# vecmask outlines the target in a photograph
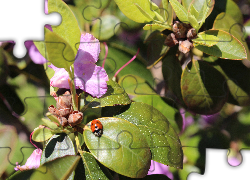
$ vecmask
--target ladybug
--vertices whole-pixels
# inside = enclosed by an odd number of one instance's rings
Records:
[[[100,137],[102,135],[103,131],[103,127],[102,123],[98,120],[97,121],[96,119],[92,121],[91,124],[91,130],[95,136]]]

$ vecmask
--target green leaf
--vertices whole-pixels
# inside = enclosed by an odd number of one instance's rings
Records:
[[[122,118],[136,125],[139,129],[141,133],[143,133],[146,138],[152,154],[152,159],[160,163],[182,169],[183,163],[183,153],[181,143],[177,134],[165,116],[152,106],[144,103],[138,102],[133,102],[127,110],[115,116],[121,118]]]
[[[73,54],[76,55],[78,50],[81,34],[79,26],[76,18],[73,13],[65,2],[61,0],[49,0],[48,3],[48,13],[57,12],[62,16],[62,23],[58,26],[52,26],[52,30],[61,38],[67,43],[64,44],[68,44],[73,51]],[[73,60],[73,58],[71,59],[72,58],[68,59],[66,60]]]
[[[146,80],[138,76],[134,75],[125,75],[120,78],[118,83],[128,94],[133,96],[149,94],[147,95],[151,95],[155,94],[154,95],[158,94],[148,85],[150,84],[147,84]]]
[[[57,117],[49,112],[47,112],[46,115],[51,121],[57,123],[60,127],[61,125]]]
[[[85,170],[85,175],[86,180],[98,180],[96,179],[106,180],[113,179],[112,175],[109,172],[105,167],[106,173],[106,174],[102,171],[105,169],[101,169],[99,165],[93,155],[87,152],[80,153],[80,154],[82,158]]]
[[[188,13],[188,20],[190,23],[192,27],[196,29],[197,32],[199,28],[199,25],[197,21],[197,20],[194,15],[192,15],[189,11]]]
[[[146,24],[143,28],[143,30],[148,30],[152,31],[157,30],[162,31],[166,29],[171,30],[172,30],[172,27],[167,25],[157,24]]]
[[[183,23],[187,23],[189,22],[188,17],[188,13],[186,9],[176,0],[169,0],[170,4],[171,2],[172,7],[174,10],[174,11],[181,22],[182,21]]]
[[[53,135],[50,139],[46,144],[46,146],[43,151],[41,158],[41,164],[44,164],[45,162],[54,160],[54,159],[68,155],[76,155],[73,143],[72,142],[68,135],[64,134],[61,134],[57,135]]]
[[[109,168],[118,173],[129,177],[136,178],[141,178],[147,175],[150,164],[151,155],[149,147],[145,137],[141,134],[139,129],[134,125],[127,121],[123,119],[112,117],[108,117],[106,118],[99,118],[99,119],[103,126],[103,133],[101,137],[96,137],[92,132],[90,128],[90,124],[91,122],[86,125],[83,133],[85,142],[88,148],[95,158],[104,165]]]
[[[41,128],[39,128],[39,127],[35,129],[33,134],[32,136],[32,140],[36,141],[37,142],[43,142],[51,138],[53,135],[54,134],[51,129],[45,128],[47,127]]]
[[[74,62],[76,54],[74,54],[74,51],[68,43],[62,38],[55,33],[54,32],[50,32],[45,35],[45,39],[46,49],[48,55],[47,60],[49,61],[55,66],[59,68],[65,68],[68,72],[70,67]]]
[[[91,31],[94,36],[101,41],[102,40],[107,40],[116,34],[119,29],[120,25],[116,25],[120,23],[120,21],[116,16],[110,15],[106,15],[99,18],[99,19],[95,21],[94,26],[93,24],[92,29]]]
[[[220,14],[221,12],[225,12],[226,14],[231,16],[237,23],[242,24],[243,22],[243,16],[241,11],[237,4],[232,0],[221,0],[219,1],[215,1],[214,7],[212,12],[208,17],[206,20],[205,28],[207,29],[211,29],[215,19],[219,13]]]
[[[169,99],[161,97],[158,95],[139,95],[135,97],[134,96],[133,101],[138,102],[142,102],[152,106],[162,113],[168,120],[173,127],[176,132],[178,133],[182,130],[182,126],[183,124],[181,115],[178,109],[174,107],[176,105],[174,101],[172,101]]]
[[[50,127],[48,128],[55,130],[53,129],[58,129],[59,127],[53,122],[47,119],[43,118],[42,119],[42,120],[45,124],[45,126]]]
[[[121,0],[115,0],[116,3],[121,11],[129,18],[134,21],[141,23],[147,23],[151,21],[153,19],[157,19],[156,15],[155,15],[154,11],[159,11],[159,8],[149,0],[125,0],[127,1]],[[138,7],[139,6],[147,15],[145,17],[145,13],[142,13],[142,12]],[[136,6],[135,4],[139,5],[138,6]],[[151,20],[151,16],[152,18]],[[149,17],[150,16],[150,19]]]
[[[180,63],[176,56],[177,50],[178,50],[178,46],[177,46],[170,48],[170,49],[162,61],[162,72],[164,79],[165,82],[168,86],[169,90],[175,97],[175,102],[177,102],[177,104],[180,104],[185,107],[185,104],[182,97],[180,84],[181,80],[182,70]]]
[[[240,41],[230,34],[222,30],[209,30],[204,32],[207,33],[205,34],[216,36],[218,39],[219,37],[219,42],[211,47],[209,47],[201,45],[194,43],[194,46],[198,49],[202,51],[207,54],[225,59],[239,60],[246,59],[247,57],[246,51],[244,47],[240,42]]]
[[[237,23],[230,15],[224,13],[220,13],[216,18],[213,25],[213,29],[219,29],[227,32],[234,36],[238,41],[240,41],[246,50],[248,58],[249,61],[250,59],[249,49],[246,40],[244,38],[244,30],[242,25]]]
[[[250,105],[250,70],[241,62],[243,61],[233,61],[221,59],[218,59],[216,62],[211,64],[225,77],[229,90],[228,102],[239,106],[246,106]]]
[[[205,115],[213,114],[219,112],[225,103],[227,99],[228,89],[225,83],[225,78],[221,75],[219,71],[218,71],[208,64],[206,62],[193,60],[193,62],[188,64],[183,72],[181,81],[181,85],[182,95],[185,103],[189,110],[195,113],[202,114],[207,114]]]
[[[108,89],[106,93],[100,98],[93,98],[92,96],[88,95],[86,98],[86,100],[90,102],[95,104],[95,107],[101,107],[119,105],[124,105],[132,103],[129,97],[122,87],[117,83],[115,81],[109,80],[108,82],[107,80]]]
[[[207,31],[203,31],[205,32],[202,32],[198,34],[196,39],[192,39],[192,41],[196,43],[197,44],[198,44],[210,47],[217,44],[220,40],[217,36],[207,33]]]
[[[41,166],[37,169],[35,169],[24,171],[19,171],[13,174],[9,179],[12,180],[28,180],[26,179],[35,180],[42,180],[46,179],[53,180],[58,180],[67,179],[69,178],[71,173],[73,172],[77,165],[80,159],[80,157],[78,156],[67,156],[65,157],[56,159],[53,161],[48,162]]]
[[[0,142],[1,146],[0,151],[1,152],[0,159],[1,164],[0,165],[0,177],[1,177],[3,173],[4,173],[7,167],[8,166],[13,155],[14,154],[10,152],[16,151],[15,150],[17,143],[17,134],[15,128],[12,126],[10,126],[4,125],[0,127]]]
[[[162,0],[162,3],[164,12],[164,16],[166,21],[168,25],[172,25],[173,17],[173,10],[171,4],[167,1],[169,0]]]
[[[190,11],[189,11],[191,14],[192,15],[197,19],[199,17],[199,13],[195,8],[193,4],[191,4],[189,8]]]

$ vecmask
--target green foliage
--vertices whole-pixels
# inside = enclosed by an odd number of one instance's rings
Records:
[[[90,151],[96,159],[107,167],[118,173],[134,178],[142,178],[147,174],[150,164],[151,155],[147,141],[143,135],[137,127],[124,119],[112,117],[108,117],[106,118],[98,118],[104,127],[103,133],[101,137],[96,137],[89,128],[90,124],[87,124],[84,129],[84,140]],[[119,163],[122,161],[124,163]]]

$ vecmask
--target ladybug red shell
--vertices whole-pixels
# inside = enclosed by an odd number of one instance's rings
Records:
[[[95,136],[100,137],[102,135],[103,131],[103,127],[102,123],[98,120],[97,121],[96,119],[92,121],[91,124],[91,130]]]

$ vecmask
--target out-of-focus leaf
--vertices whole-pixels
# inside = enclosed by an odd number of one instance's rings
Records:
[[[121,0],[115,0],[116,3],[121,11],[130,19],[140,23],[147,23],[151,21],[153,20],[151,19],[158,19],[153,11],[159,11],[159,8],[152,2],[148,0],[125,0],[127,1]],[[142,12],[135,4],[135,3],[145,12],[151,17],[152,18],[150,18],[143,13]]]
[[[194,60],[188,64],[183,72],[181,80],[181,85],[182,95],[188,109],[193,112],[200,114],[205,114],[207,115],[216,113],[220,111],[227,99],[228,89],[225,83],[225,79],[220,73],[220,72],[205,62]]]
[[[225,59],[240,60],[245,59],[247,58],[247,54],[245,49],[241,42],[238,40],[233,36],[227,32],[222,30],[209,30],[204,32],[207,33],[205,34],[216,36],[218,39],[219,37],[219,42],[211,47],[209,47],[195,43],[194,44],[195,47],[200,50],[207,54],[211,55]]]
[[[58,26],[52,26],[53,32],[55,32],[60,38],[65,39],[63,40],[67,42],[64,44],[69,44],[70,48],[73,50],[73,54],[76,55],[78,50],[81,34],[76,17],[75,17],[73,12],[71,11],[69,7],[64,1],[60,0],[51,0],[49,1],[48,2],[48,13],[57,12],[62,16],[62,21],[60,25]],[[67,58],[66,60],[73,60],[74,58],[73,56],[73,59],[70,58],[70,59]],[[49,47],[47,47],[47,50],[51,48]],[[51,60],[50,62],[51,62],[54,64]],[[57,42],[59,41],[54,41]]]
[[[26,179],[35,180],[45,180],[43,179],[56,180],[68,179],[71,177],[70,176],[76,167],[79,161],[80,157],[78,156],[67,156],[65,157],[56,159],[52,161],[46,163],[41,166],[37,169],[35,169],[24,171],[20,171],[13,174],[9,179],[12,180],[28,180]]]
[[[221,14],[219,13],[224,12],[232,17],[237,23],[242,24],[243,22],[243,17],[240,9],[236,3],[232,0],[221,0],[219,1],[215,1],[214,7],[213,10],[209,16],[206,20],[205,27],[207,29],[211,29],[213,25],[214,21],[218,14]]]
[[[162,31],[166,29],[171,30],[172,30],[172,27],[170,26],[159,24],[146,24],[143,28],[143,30],[148,30],[152,31],[157,30]]]
[[[14,154],[10,152],[16,151],[15,150],[17,143],[17,134],[15,128],[11,126],[1,126],[0,129],[0,142],[1,146],[0,151],[0,163],[1,161],[0,168],[0,178],[5,171],[10,162],[11,159],[13,155]]]
[[[97,39],[102,40],[107,40],[116,34],[119,29],[120,25],[117,25],[121,22],[120,21],[116,16],[110,15],[105,15],[96,20],[93,26],[92,27],[92,33]]]
[[[241,106],[246,106],[250,105],[250,69],[245,66],[241,61],[234,61],[219,59],[213,63],[212,64],[217,70],[221,72],[222,76],[223,74],[226,79],[226,82],[228,86],[230,94],[229,93],[228,101],[229,103]]]

